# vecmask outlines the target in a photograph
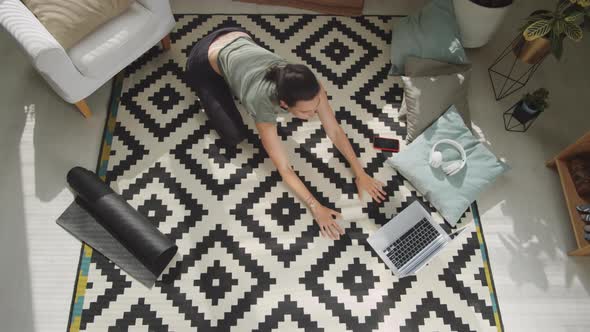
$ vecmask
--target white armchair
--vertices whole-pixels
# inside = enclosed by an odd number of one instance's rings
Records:
[[[75,104],[85,117],[92,115],[84,99],[124,68],[160,41],[166,50],[171,46],[168,35],[175,23],[168,0],[136,0],[127,11],[105,23],[68,50],[64,49],[20,0],[0,0],[0,25],[18,41],[32,61],[33,65],[46,80],[56,93],[69,103]]]

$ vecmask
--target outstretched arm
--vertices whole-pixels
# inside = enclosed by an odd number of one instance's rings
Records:
[[[386,196],[385,191],[381,188],[385,185],[379,181],[372,178],[365,172],[356,155],[345,132],[341,128],[337,121],[327,98],[327,95],[322,85],[321,98],[318,108],[318,115],[326,133],[336,147],[349,163],[355,175],[355,181],[360,199],[362,196],[362,192],[365,191],[369,193],[375,201],[380,202],[384,200]]]
[[[277,132],[276,125],[272,123],[257,123],[256,125],[263,145],[267,153],[280,174],[283,180],[307,206],[311,212],[319,226],[322,236],[327,236],[333,239],[338,239],[344,232],[336,222],[340,217],[339,213],[321,205],[313,196],[289,164],[288,158]]]

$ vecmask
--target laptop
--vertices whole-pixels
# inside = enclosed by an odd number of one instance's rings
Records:
[[[439,224],[433,221],[430,214],[426,210],[418,201],[415,201],[368,238],[368,242],[394,274],[400,278],[414,274],[421,268],[429,262],[431,258],[444,248],[445,245],[450,242],[450,236],[441,228]]]

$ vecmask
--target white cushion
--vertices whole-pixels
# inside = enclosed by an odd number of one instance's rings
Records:
[[[39,20],[64,48],[68,49],[74,45],[84,37],[109,20],[119,15],[127,9],[131,3],[131,0],[111,0],[107,1],[101,0],[22,0],[25,5],[31,10]]]
[[[117,67],[129,58],[129,53],[124,50],[130,50],[139,49],[145,43],[145,39],[156,31],[154,30],[158,25],[155,16],[147,9],[138,2],[133,2],[129,9],[117,17],[104,24],[92,33],[84,38],[67,52],[73,63],[76,67],[84,76],[93,77],[103,77],[105,72],[110,72],[113,67]]]

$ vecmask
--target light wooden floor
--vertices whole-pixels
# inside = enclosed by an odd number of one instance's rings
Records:
[[[493,99],[487,73],[487,67],[515,33],[521,18],[538,8],[552,8],[554,0],[523,0],[516,3],[504,25],[492,42],[482,49],[467,51],[474,65],[469,101],[473,120],[498,154],[507,159],[513,169],[481,197],[479,203],[501,310],[507,331],[590,331],[590,258],[570,258],[565,255],[574,245],[556,174],[542,166],[544,161],[590,128],[590,81],[586,62],[590,55],[590,35],[579,44],[567,43],[562,62],[548,59],[526,90],[544,86],[551,92],[551,107],[525,135],[504,132],[501,113],[516,101],[517,95],[498,102]],[[80,247],[79,242],[53,223],[73,197],[65,185],[65,172],[75,165],[95,168],[110,87],[109,83],[87,99],[95,115],[87,121],[71,106],[60,100],[46,85],[6,33],[0,31],[0,153],[2,160],[0,173],[0,331],[65,331]],[[226,13],[299,13],[303,11],[277,7],[260,6],[222,0],[172,0],[175,12]],[[427,0],[366,0],[365,14],[406,14]]]

